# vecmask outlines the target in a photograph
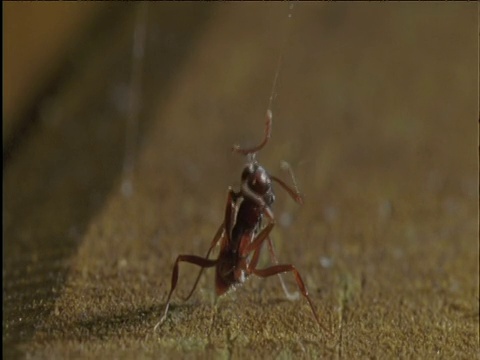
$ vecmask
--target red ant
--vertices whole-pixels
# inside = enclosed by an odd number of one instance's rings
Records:
[[[184,301],[188,300],[192,295],[205,268],[216,267],[216,292],[218,296],[222,295],[233,287],[242,284],[251,274],[264,278],[287,272],[293,273],[299,289],[308,302],[318,325],[328,332],[321,324],[302,278],[294,265],[288,264],[279,265],[275,255],[272,242],[269,235],[275,223],[274,215],[271,208],[275,198],[272,187],[272,180],[276,182],[299,204],[303,204],[303,199],[296,186],[293,172],[289,169],[294,185],[294,189],[275,176],[269,175],[266,171],[255,159],[255,154],[265,146],[271,136],[272,120],[272,112],[268,110],[266,116],[266,121],[264,139],[258,146],[245,149],[235,145],[232,150],[236,152],[247,156],[248,161],[241,175],[241,186],[240,191],[236,192],[229,186],[224,220],[214,237],[205,258],[193,255],[179,255],[174,264],[171,282],[171,289],[168,296],[163,316],[155,326],[154,330],[166,320],[172,294],[177,285],[180,262],[187,262],[201,267],[192,289]],[[264,240],[268,244],[270,255],[276,265],[263,269],[257,269],[257,265]],[[210,252],[221,241],[220,252],[217,259],[209,259]],[[288,298],[292,299],[298,297],[298,292],[293,295],[289,294],[280,276],[283,288]],[[262,221],[264,216],[270,221],[262,230]]]

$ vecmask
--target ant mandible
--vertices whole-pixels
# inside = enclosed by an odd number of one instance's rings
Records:
[[[229,186],[228,191],[224,220],[214,237],[205,257],[190,255],[179,255],[174,263],[171,281],[171,289],[168,296],[163,316],[155,326],[154,331],[164,322],[167,316],[172,295],[177,285],[180,262],[191,263],[201,268],[194,284],[190,292],[184,300],[188,300],[195,290],[204,268],[216,267],[215,287],[217,296],[221,296],[227,291],[244,282],[248,276],[253,275],[264,278],[289,272],[293,274],[299,289],[308,302],[318,325],[327,332],[329,331],[321,324],[307,289],[297,269],[291,264],[278,264],[274,251],[272,242],[269,235],[276,222],[271,207],[275,199],[272,186],[272,180],[279,184],[299,205],[304,202],[295,184],[293,173],[289,168],[294,185],[294,189],[275,176],[268,174],[264,168],[255,160],[255,154],[266,145],[271,135],[272,121],[272,112],[267,109],[264,139],[260,144],[251,148],[242,148],[237,145],[233,146],[233,151],[247,156],[248,161],[241,175],[241,188],[237,193]],[[261,248],[266,240],[270,255],[276,265],[263,269],[257,269]],[[218,243],[221,243],[220,252],[216,260],[209,259],[210,253]],[[288,298],[293,299],[298,297],[298,292],[294,295],[289,294],[280,276],[283,288]],[[265,216],[268,220],[268,225],[262,228],[262,221]]]

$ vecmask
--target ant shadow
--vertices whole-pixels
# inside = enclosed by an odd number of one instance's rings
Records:
[[[148,333],[152,331],[153,325],[158,319],[163,308],[162,304],[132,309],[125,309],[116,313],[109,312],[103,315],[83,313],[79,318],[70,323],[54,324],[48,331],[60,333],[60,337],[64,339],[69,339],[78,341],[95,339],[104,340],[126,336],[136,338],[144,338]]]

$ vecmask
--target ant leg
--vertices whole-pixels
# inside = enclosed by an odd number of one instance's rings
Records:
[[[298,189],[293,171],[290,166],[287,162],[282,162],[282,166],[288,170],[292,180],[293,184],[293,188],[288,185],[280,179],[270,174],[270,178],[275,181],[291,196],[293,200],[300,204],[303,204],[303,198],[300,193]],[[289,292],[282,278],[281,274],[278,274],[282,287],[287,298],[292,301],[299,299],[299,292],[291,293]],[[268,244],[270,255],[274,263],[278,265],[278,261],[275,254],[272,241],[269,237],[267,244]]]
[[[293,272],[298,287],[303,296],[306,298],[310,306],[316,321],[318,325],[330,335],[332,333],[321,324],[316,312],[315,308],[308,294],[308,291],[297,269],[292,264],[282,265],[277,265],[264,269],[256,269],[259,257],[261,246],[271,231],[275,222],[271,222],[260,232],[253,242],[248,244],[244,249],[240,249],[240,256],[246,256],[254,250],[254,253],[250,262],[244,270],[250,275],[251,273],[263,278],[281,274],[287,272]]]
[[[205,257],[204,257],[207,261],[210,255],[210,254],[213,249],[217,244],[222,237],[224,229],[224,227],[223,222],[222,224],[218,230],[212,241],[211,245]],[[202,274],[205,267],[201,267],[198,274],[193,286],[191,290],[187,296],[182,298],[183,301],[186,301],[191,297],[197,286],[200,278]]]
[[[249,263],[247,265],[245,270],[249,273],[252,272],[248,269],[255,269],[257,265],[259,260],[259,256],[262,248],[262,244],[259,244],[257,248],[255,249],[251,259]]]
[[[253,251],[254,253],[247,270],[250,271],[249,269],[255,269],[258,261],[260,249],[263,242],[268,236],[274,226],[274,222],[271,222],[261,231],[253,241],[253,242],[249,243],[244,247],[239,249],[239,253],[241,257],[245,257]]]
[[[282,288],[288,300],[293,301],[299,299],[299,292],[290,293],[287,288],[285,284],[281,274],[279,272],[278,276],[281,283]],[[248,266],[249,269],[255,269],[257,265],[262,247],[263,244],[259,244],[257,248],[254,251],[254,253]],[[276,264],[278,264],[278,261],[275,255],[272,242],[270,236],[266,237],[269,250],[272,261]],[[247,269],[247,272],[251,271]]]
[[[224,222],[226,233],[227,238],[230,242],[231,235],[231,232],[234,225],[236,206],[236,202],[239,197],[239,194],[234,192],[230,186],[228,189],[227,198],[227,202],[225,212]]]
[[[238,145],[234,145],[232,149],[232,151],[245,155],[254,154],[265,146],[269,139],[271,135],[272,123],[272,113],[270,109],[268,109],[266,115],[265,129],[264,138],[260,144],[254,147],[250,148],[242,148]]]
[[[185,262],[197,265],[203,268],[213,267],[217,264],[217,260],[211,260],[203,258],[198,256],[192,255],[179,255],[176,260],[173,269],[171,283],[171,289],[169,293],[165,307],[164,313],[162,317],[158,323],[154,326],[154,331],[164,322],[167,316],[168,311],[171,297],[177,285],[178,279],[178,274],[179,262]]]
[[[299,296],[300,296],[298,291],[296,291],[292,293],[288,290],[281,274],[279,272],[278,276],[281,283],[281,285],[287,299],[291,301],[298,300]],[[267,237],[267,243],[269,250],[270,256],[272,260],[272,262],[276,265],[278,265],[278,261],[276,257],[272,241],[270,237]]]
[[[264,278],[287,272],[292,272],[294,276],[297,283],[298,287],[302,294],[307,300],[310,306],[317,323],[319,326],[321,328],[328,333],[331,334],[331,333],[326,327],[321,324],[312,301],[308,294],[308,291],[298,271],[294,265],[288,264],[283,265],[277,265],[264,269],[252,269],[252,273],[260,277]]]
[[[232,190],[230,186],[228,190],[225,220],[222,224],[215,235],[212,241],[209,249],[204,259],[208,259],[210,254],[213,249],[224,236],[230,236],[231,230],[233,226],[234,213],[235,207],[235,201],[238,195]],[[203,266],[199,272],[195,282],[191,290],[187,296],[181,299],[186,302],[192,295],[196,287],[203,272],[204,268]],[[224,230],[225,228],[227,235],[225,235]]]
[[[275,222],[273,213],[269,207],[265,205],[264,200],[260,197],[252,192],[246,183],[243,183],[242,189],[252,200],[256,201],[259,206],[264,206],[264,213],[272,222],[265,228],[262,231],[252,243],[248,244],[245,249],[241,249],[240,254],[246,255],[253,251],[255,251],[248,267],[251,268],[255,268],[258,261],[261,245],[266,237],[267,239],[270,255],[274,263],[278,265],[278,261],[274,252],[272,241],[268,235],[273,227]],[[297,202],[302,203],[303,200],[298,191],[298,189],[294,190],[289,187],[284,182],[277,178],[273,177],[273,178],[282,185]],[[292,293],[289,292],[282,278],[281,274],[279,274],[279,278],[286,297],[291,301],[296,300],[299,298],[298,292]]]

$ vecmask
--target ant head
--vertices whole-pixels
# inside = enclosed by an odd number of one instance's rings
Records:
[[[242,183],[246,183],[249,189],[258,196],[262,197],[267,205],[271,205],[274,201],[275,198],[272,189],[272,183],[270,177],[264,168],[255,161],[247,163],[242,173],[241,178]]]

